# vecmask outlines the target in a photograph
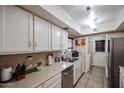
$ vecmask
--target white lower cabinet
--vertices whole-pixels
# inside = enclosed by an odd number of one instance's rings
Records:
[[[78,61],[74,64],[73,73],[73,85],[75,85],[75,84],[78,80],[82,74],[82,70],[81,61],[80,60],[76,60]]]
[[[82,57],[81,59],[81,67],[82,65],[81,70],[82,70],[81,73],[84,73],[86,68],[85,62],[86,64],[85,59],[84,61]]]
[[[77,74],[76,76],[77,70],[75,66],[74,65],[73,72],[73,85],[75,85],[77,79],[76,78]]]
[[[61,73],[58,74],[48,80],[37,87],[38,88],[61,88],[62,86],[61,77]]]
[[[61,77],[62,79],[61,73],[58,74],[52,77],[43,83],[42,83],[38,86],[35,88],[62,88],[62,81]],[[73,84],[74,86],[82,74],[82,70],[81,67],[82,69],[80,58],[78,61],[77,59],[77,63],[76,61],[74,65],[73,63]]]
[[[49,88],[61,88],[61,79],[60,79],[56,81],[51,85],[50,84]]]

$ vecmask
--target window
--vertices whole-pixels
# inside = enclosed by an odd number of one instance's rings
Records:
[[[105,52],[105,40],[99,40],[95,41],[96,46],[95,47],[95,51],[98,52]]]

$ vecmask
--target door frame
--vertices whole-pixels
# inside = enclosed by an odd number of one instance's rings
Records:
[[[105,50],[106,56],[105,69],[105,74],[107,78],[108,76],[108,70],[107,66],[108,62],[108,45],[109,35],[107,34],[101,34],[97,35],[89,36],[87,37],[86,48],[86,72],[90,70],[90,64],[91,66],[90,62],[90,60],[92,64],[93,58],[92,60],[93,51],[91,52],[89,52],[89,48],[88,50],[89,45],[91,42],[89,43],[90,38],[97,36],[104,35],[105,35]],[[93,44],[94,43],[92,43],[92,44]]]

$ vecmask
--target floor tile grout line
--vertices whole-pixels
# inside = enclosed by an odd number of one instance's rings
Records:
[[[88,83],[89,82],[93,69],[93,67],[92,67],[88,80],[86,84],[86,89],[88,85]]]
[[[103,87],[106,88],[105,85],[106,87],[105,83],[106,85],[105,81],[106,83],[106,77],[104,76],[105,72],[103,70],[103,79],[104,83],[103,81]]]
[[[103,72],[103,68],[102,70],[102,74],[103,84],[103,89],[104,87],[104,81]]]
[[[89,71],[82,76],[83,77],[84,76],[85,78],[85,74],[87,76],[87,80],[85,84],[83,85],[85,85],[84,88],[88,88],[88,85],[91,85],[89,83],[91,79],[92,81],[91,76],[92,76],[94,71],[93,70],[93,69],[97,69],[93,67],[89,70],[91,71]],[[102,86],[100,87],[105,88],[104,85],[105,84],[104,79],[104,69],[100,68],[100,69],[97,70],[101,70],[101,77],[102,83],[101,81]],[[83,83],[82,82],[82,84],[83,84]],[[83,86],[82,87],[83,89]]]
[[[91,72],[89,78],[89,80],[87,81],[89,82],[90,79],[93,72],[93,68],[92,66]],[[103,71],[101,71],[102,73],[102,81],[103,79]],[[102,86],[104,87],[103,84],[102,82]],[[87,87],[88,85],[88,84],[87,82]],[[103,82],[104,82],[104,81],[103,80]]]

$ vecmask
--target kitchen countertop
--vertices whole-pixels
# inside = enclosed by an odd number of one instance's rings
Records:
[[[40,71],[36,72],[26,75],[26,78],[22,80],[13,82],[11,83],[7,83],[5,86],[4,84],[4,88],[34,88],[43,83],[49,79],[53,77],[57,74],[60,73],[67,68],[74,64],[76,62],[71,63],[67,62],[58,62],[60,63],[56,63],[51,66],[47,66],[45,67]]]

